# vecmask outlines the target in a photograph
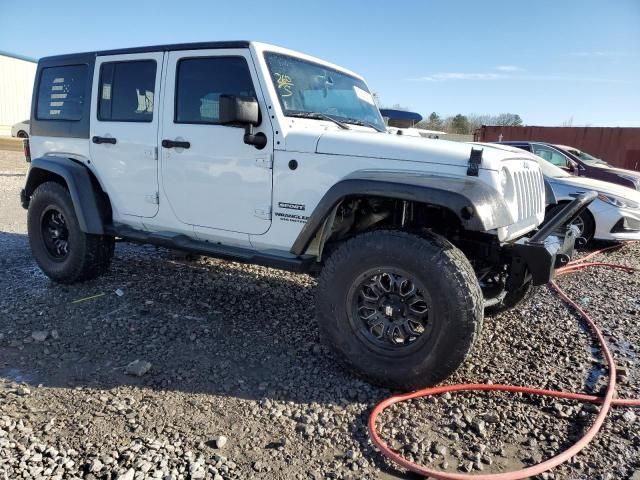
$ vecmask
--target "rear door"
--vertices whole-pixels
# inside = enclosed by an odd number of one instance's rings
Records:
[[[532,144],[532,152],[536,155],[542,158],[552,164],[565,170],[569,171],[569,160],[565,155],[550,147],[544,145],[536,144]]]
[[[158,210],[158,166],[157,157],[159,114],[156,100],[160,98],[160,90],[163,56],[162,52],[150,53],[97,57],[95,67],[90,134],[91,140],[91,158],[110,197],[115,216],[154,217]]]
[[[180,222],[194,226],[197,232],[204,228],[251,234],[263,234],[270,228],[271,213],[273,134],[254,65],[248,49],[215,49],[211,50],[175,51],[168,52],[161,135],[164,145],[161,149],[162,189]],[[269,141],[263,150],[244,143],[244,128],[219,124],[219,97],[223,94],[257,98],[262,114],[262,122],[253,132],[263,132]]]

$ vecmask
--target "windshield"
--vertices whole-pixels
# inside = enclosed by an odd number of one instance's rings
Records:
[[[597,164],[608,165],[608,163],[603,160],[596,158],[585,152],[578,150],[567,150],[572,154],[580,159],[586,163],[591,164]]]
[[[287,116],[322,119],[323,114],[343,123],[368,126],[383,132],[385,127],[382,117],[365,83],[357,78],[327,67],[291,56],[273,53],[265,53],[265,58],[284,113]]]
[[[536,160],[540,167],[542,172],[545,177],[558,178],[571,177],[571,175],[564,170],[539,157]]]

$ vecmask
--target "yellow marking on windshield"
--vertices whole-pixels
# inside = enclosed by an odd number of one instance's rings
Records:
[[[276,77],[278,88],[281,92],[281,97],[288,97],[293,95],[291,88],[295,86],[291,78],[287,74],[273,73]]]

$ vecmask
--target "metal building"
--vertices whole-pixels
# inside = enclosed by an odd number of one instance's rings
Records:
[[[0,135],[10,135],[11,125],[30,118],[30,111],[33,86],[37,64],[36,60],[22,56],[0,51]]]
[[[572,146],[604,160],[614,166],[632,170],[640,171],[640,128],[624,127],[543,127],[533,126],[523,127],[501,126],[483,126],[474,133],[474,140],[484,142],[515,140],[521,140],[538,141]]]

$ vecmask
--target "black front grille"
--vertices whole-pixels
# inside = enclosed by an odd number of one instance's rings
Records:
[[[611,230],[611,233],[640,232],[640,222],[634,219],[628,218],[621,218],[614,226]]]

